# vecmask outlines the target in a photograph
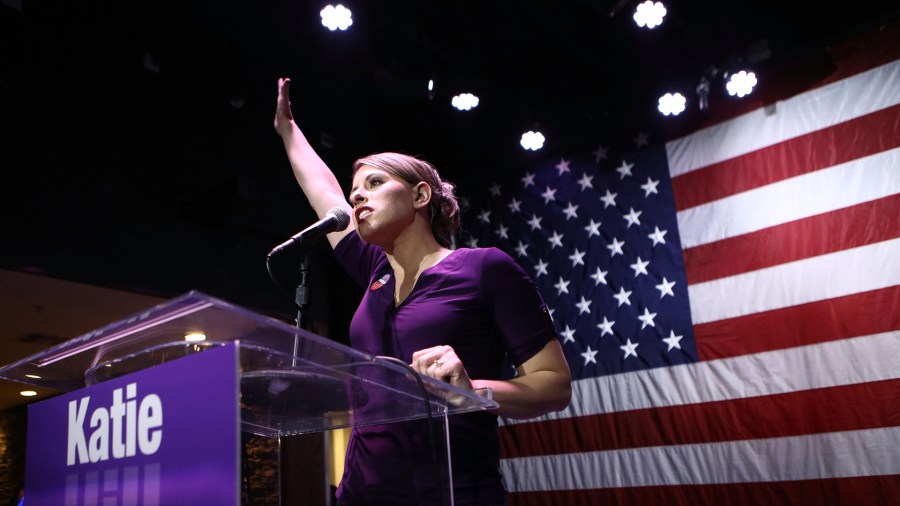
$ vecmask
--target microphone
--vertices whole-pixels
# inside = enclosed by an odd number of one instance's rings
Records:
[[[267,256],[271,256],[294,244],[301,244],[305,242],[313,241],[326,234],[333,232],[345,230],[348,226],[350,221],[350,217],[344,209],[340,207],[334,207],[326,213],[325,217],[316,222],[312,225],[292,236],[286,241],[274,248]]]

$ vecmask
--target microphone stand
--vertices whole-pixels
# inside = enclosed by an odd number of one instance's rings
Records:
[[[309,279],[309,257],[308,253],[304,252],[301,258],[299,267],[300,273],[300,278],[295,291],[295,303],[297,307],[296,328],[303,329],[307,323],[303,317],[303,312],[308,304],[309,300],[309,288],[308,283]],[[296,367],[299,353],[299,343],[300,337],[299,333],[295,335],[294,341],[292,366]]]
[[[296,327],[299,329],[304,328],[306,323],[303,318],[303,312],[309,301],[309,288],[308,283],[309,269],[308,265],[309,261],[308,253],[304,253],[301,258],[299,267],[300,277],[298,285],[295,291],[295,303],[297,307]]]

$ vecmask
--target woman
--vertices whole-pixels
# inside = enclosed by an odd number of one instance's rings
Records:
[[[451,239],[459,224],[459,209],[450,183],[442,180],[433,166],[419,159],[396,153],[380,153],[356,161],[348,205],[335,176],[314,151],[294,121],[290,108],[288,79],[279,79],[274,127],[281,136],[296,179],[319,217],[335,207],[343,207],[352,217],[352,227],[327,236],[338,260],[366,291],[350,326],[351,346],[374,355],[390,355],[408,362],[415,371],[463,389],[490,388],[499,407],[492,413],[471,413],[450,417],[450,439],[455,501],[460,505],[504,505],[506,500],[499,470],[499,439],[496,416],[529,418],[566,408],[571,396],[571,376],[546,306],[526,273],[506,254],[494,248],[450,250]],[[407,423],[354,429],[348,448],[344,475],[338,492],[339,504],[424,504],[434,500],[427,472],[427,438],[422,437],[421,423]],[[512,380],[501,380],[506,357],[516,365],[518,375]]]

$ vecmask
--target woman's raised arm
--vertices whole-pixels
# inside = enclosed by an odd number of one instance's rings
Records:
[[[350,216],[351,210],[337,179],[329,168],[314,150],[294,120],[291,109],[290,98],[290,79],[282,78],[278,80],[278,94],[274,125],[276,132],[281,136],[295,177],[313,209],[321,219],[327,212],[335,207],[342,207]],[[333,248],[340,240],[352,229],[352,225],[343,231],[330,233],[326,236]]]

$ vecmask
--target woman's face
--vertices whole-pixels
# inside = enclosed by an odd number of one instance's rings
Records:
[[[412,186],[383,170],[364,164],[354,175],[352,187],[349,196],[349,201],[353,209],[353,219],[358,233],[364,241],[384,247],[390,245],[396,237],[412,224],[415,218],[415,190]]]

